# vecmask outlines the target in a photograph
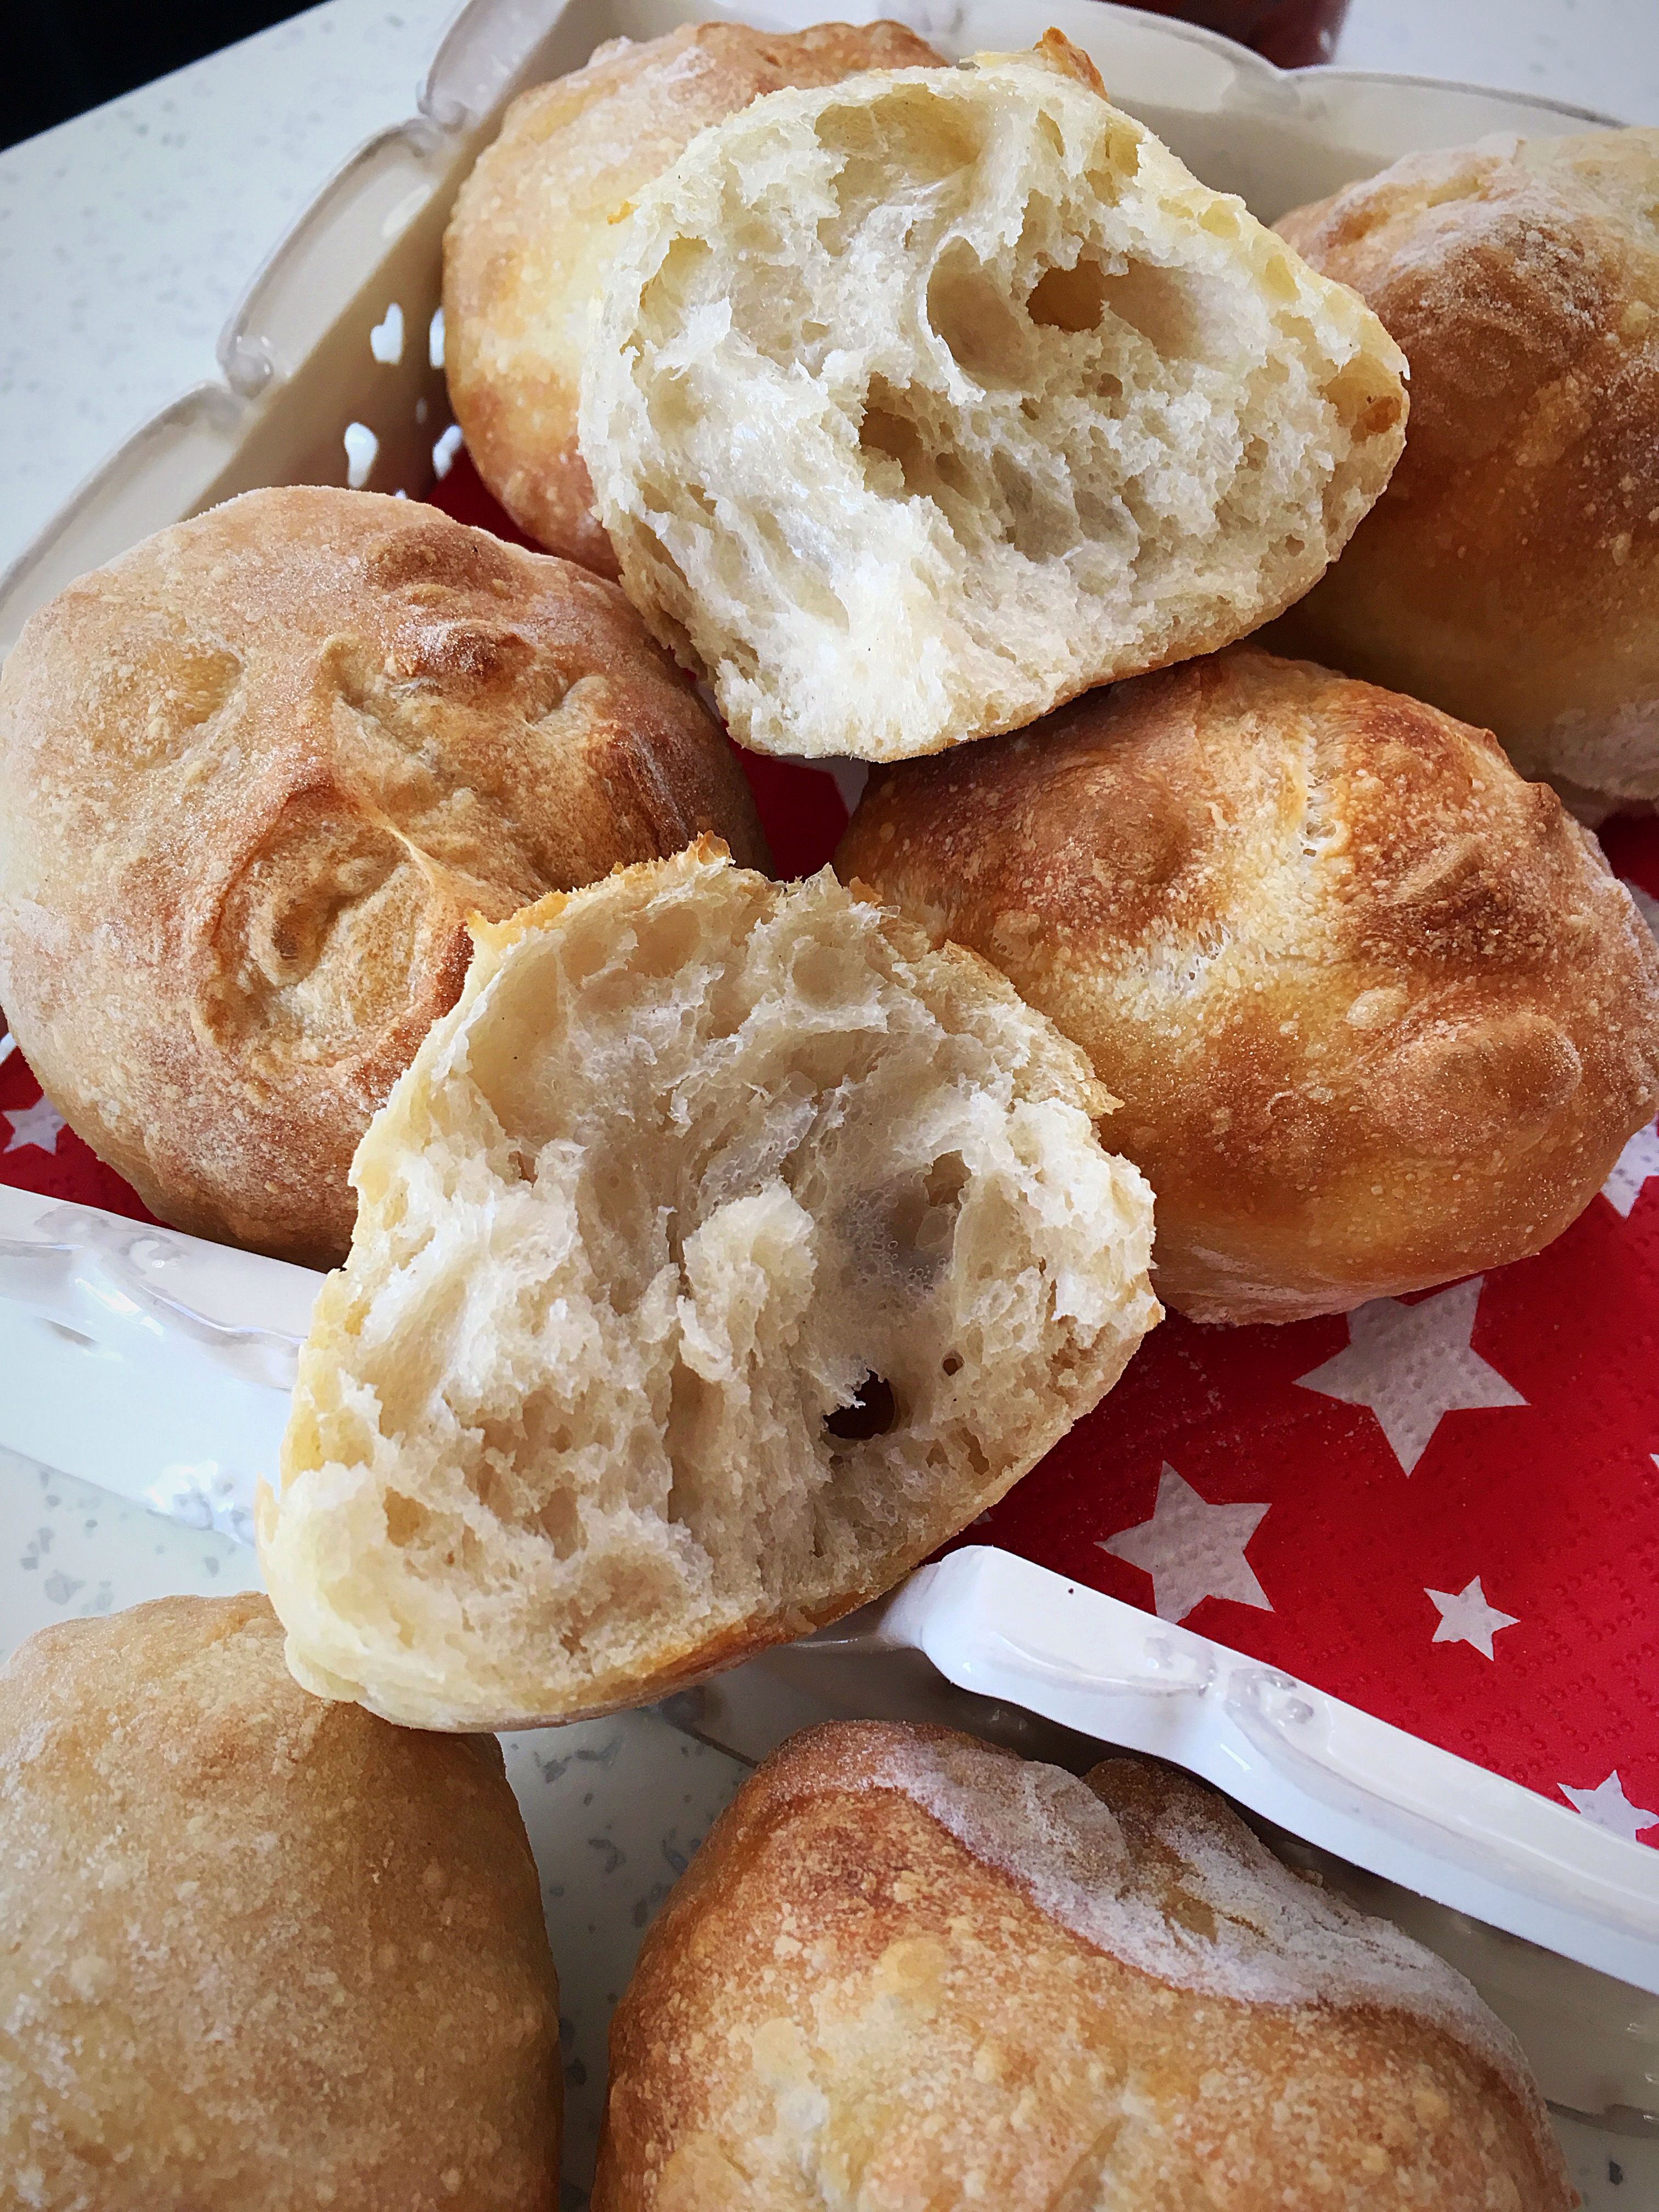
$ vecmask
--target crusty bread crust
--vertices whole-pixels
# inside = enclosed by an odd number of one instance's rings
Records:
[[[356,1204],[345,1176],[356,1141],[434,1018],[455,1001],[471,952],[466,914],[495,915],[713,830],[763,866],[765,850],[745,779],[719,731],[614,588],[568,563],[520,551],[423,506],[362,493],[295,486],[253,493],[160,534],[70,588],[29,621],[0,678],[0,1005],[53,1104],[160,1217],[183,1229],[319,1267],[344,1256]]]
[[[720,22],[685,25],[642,45],[620,39],[600,47],[585,68],[521,94],[463,185],[444,237],[445,363],[452,403],[480,476],[519,526],[549,549],[615,578],[617,558],[592,507],[592,485],[576,441],[578,392],[589,308],[617,240],[618,220],[637,191],[667,168],[697,132],[777,88],[828,85],[863,70],[938,63],[935,51],[899,23],[821,24],[792,34]]]
[[[836,860],[929,928],[979,949],[1089,1053],[1099,1077],[1126,1101],[1112,1137],[1147,1173],[1158,1204],[1156,1284],[1164,1301],[1202,1321],[1279,1321],[1346,1308],[1521,1257],[1552,1240],[1590,1201],[1628,1138],[1659,1105],[1659,952],[1626,891],[1551,791],[1516,777],[1493,740],[1429,707],[1316,668],[1241,648],[1081,700],[1043,726],[873,777]]]
[[[1563,2212],[1577,2203],[1537,2091],[1511,2039],[1459,1975],[1395,1930],[1298,1879],[1271,1857],[1214,1792],[1149,1763],[1115,1757],[1083,1781],[944,1730],[855,1723],[810,1730],[772,1757],[723,1814],[653,1928],[611,2027],[611,2082],[593,2212],[803,2212],[826,2204],[901,2208],[981,2204],[1003,2212],[1152,2212],[1188,2204],[1265,2212],[1319,2203],[1349,2212],[1472,2212],[1476,2205]]]
[[[999,1497],[1111,1386],[1158,1310],[1148,1287],[1152,1198],[1137,1171],[1103,1152],[1091,1120],[1110,1104],[1080,1053],[976,956],[923,936],[823,873],[802,884],[773,885],[708,843],[484,927],[460,1003],[430,1034],[353,1163],[362,1202],[350,1261],[319,1295],[283,1449],[281,1501],[260,1494],[260,1554],[300,1680],[414,1725],[452,1728],[556,1722],[645,1700],[838,1615],[886,1589]]]
[[[827,90],[775,92],[697,137],[620,226],[583,366],[579,436],[629,594],[658,635],[708,676],[733,736],[760,750],[893,760],[1021,726],[1088,687],[1229,643],[1308,590],[1382,489],[1404,441],[1403,360],[1383,327],[1351,292],[1314,274],[1235,199],[1208,191],[1139,124],[1109,106],[1088,60],[1054,33],[1031,55],[980,57],[968,67],[872,71]]]
[[[307,1697],[283,1667],[281,1628],[263,1596],[178,1598],[48,1628],[25,1642],[0,1677],[0,2198],[46,2212],[285,2212],[330,2203],[356,2212],[553,2212],[558,2200],[562,2089],[558,1996],[530,1845],[495,1742],[426,1737]]]
[[[1278,228],[1313,265],[1364,295],[1411,361],[1413,412],[1406,454],[1384,496],[1323,583],[1285,620],[1284,647],[1419,697],[1495,732],[1523,775],[1548,776],[1586,820],[1659,799],[1659,247],[1651,210],[1659,197],[1659,129],[1631,129],[1419,155],[1283,219]]]

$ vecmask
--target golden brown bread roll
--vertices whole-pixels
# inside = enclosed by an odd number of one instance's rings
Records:
[[[1429,701],[1498,734],[1524,775],[1549,777],[1587,819],[1659,797],[1659,131],[1631,129],[1414,155],[1276,226],[1314,266],[1359,291],[1405,349],[1411,366],[1412,413],[1405,454],[1385,494],[1334,568],[1282,624],[1283,646]]]
[[[460,1004],[433,1030],[353,1162],[362,1205],[349,1263],[319,1295],[283,1446],[281,1498],[258,1497],[260,1555],[300,1680],[410,1724],[450,1728],[557,1722],[646,1700],[842,1614],[887,1589],[997,1498],[1109,1390],[1160,1310],[1148,1289],[1152,1199],[1139,1174],[1104,1151],[1094,1121],[1108,1103],[1081,1054],[983,962],[845,892],[830,872],[785,886],[739,869],[711,842],[483,928]]]
[[[1536,1251],[1577,1217],[1659,1099],[1659,954],[1625,890],[1549,788],[1522,781],[1492,738],[1426,706],[1316,668],[1244,648],[1093,694],[1034,729],[874,776],[836,858],[843,879],[862,878],[931,929],[980,950],[1090,1054],[1099,1078],[1124,1102],[1110,1138],[1146,1171],[1156,1195],[1155,1285],[1164,1301],[1200,1321],[1287,1321],[1420,1287]]]
[[[281,1630],[265,1600],[252,1595],[217,1601],[179,1597],[42,1631],[21,1647],[0,1681],[0,2201],[33,2212],[283,2212],[331,2204],[343,2212],[552,2212],[558,2201],[562,2085],[556,1988],[531,1849],[495,1741],[422,1735],[307,1697],[283,1667]]]
[[[883,21],[858,26],[827,22],[793,34],[721,22],[688,24],[641,45],[623,38],[600,46],[585,68],[520,94],[463,186],[444,238],[445,363],[452,403],[480,476],[518,524],[550,549],[615,578],[617,558],[592,510],[591,482],[576,443],[577,397],[589,305],[616,245],[619,218],[638,190],[668,167],[697,132],[779,88],[827,86],[866,69],[936,64],[941,57],[902,24]]]
[[[611,2081],[593,2212],[811,2212],[829,2204],[903,2212],[982,2206],[1001,2212],[1565,2212],[1577,2201],[1519,2049],[1460,1975],[1395,1929],[1296,1876],[1267,1853],[1213,1791],[1144,1761],[1112,1758],[1083,1780],[942,1729],[850,1723],[797,1736],[758,1771],[717,1824],[650,1933],[611,2028]]]
[[[358,1138],[434,1018],[454,1002],[469,959],[468,910],[498,918],[548,890],[591,881],[617,863],[670,854],[706,830],[761,866],[765,851],[745,780],[723,737],[614,588],[572,565],[517,550],[421,505],[336,489],[258,491],[163,532],[70,588],[30,621],[0,677],[0,994],[11,1029],[58,1109],[161,1218],[186,1230],[321,1267],[343,1257],[356,1209],[345,1174]]]

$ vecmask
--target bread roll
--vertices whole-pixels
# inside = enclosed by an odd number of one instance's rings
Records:
[[[28,623],[0,678],[0,999],[12,1030],[57,1109],[160,1218],[185,1230],[319,1267],[344,1256],[356,1206],[345,1175],[356,1141],[434,1017],[454,1003],[470,954],[467,912],[497,915],[713,830],[759,866],[765,854],[747,784],[719,732],[614,589],[571,566],[517,550],[422,506],[362,493],[299,486],[253,493],[158,535],[67,590]]]
[[[836,860],[929,928],[981,951],[1090,1054],[1098,1077],[1125,1101],[1112,1139],[1144,1169],[1158,1197],[1157,1287],[1163,1299],[1199,1321],[1284,1322],[1413,1290],[1535,1252],[1577,1217],[1659,1100],[1659,955],[1628,894],[1550,790],[1516,777],[1492,738],[1425,706],[1315,667],[1243,648],[1089,696],[1041,727],[873,778]]]
[[[1316,267],[1359,291],[1404,348],[1411,363],[1412,423],[1406,454],[1384,496],[1336,568],[1285,623],[1287,647],[1414,695],[1496,732],[1524,775],[1549,777],[1586,820],[1659,799],[1659,130],[1630,129],[1419,155],[1283,220],[1278,228]]]
[[[592,486],[576,442],[577,394],[589,309],[618,236],[618,218],[636,192],[669,167],[696,132],[779,88],[826,86],[866,68],[939,63],[939,55],[899,23],[824,24],[793,34],[714,22],[686,25],[643,44],[617,39],[599,48],[586,67],[521,94],[461,189],[444,241],[445,354],[451,401],[481,477],[517,523],[546,547],[614,578],[616,556],[592,508]]]
[[[1565,2212],[1577,2202],[1519,2049],[1460,1975],[1398,1931],[1293,1874],[1268,1854],[1214,1792],[1149,1762],[1113,1757],[1082,1780],[943,1729],[850,1723],[798,1735],[761,1769],[721,1817],[650,1932],[611,2028],[611,2077],[593,2212],[816,2212],[816,2208],[996,2207],[996,2212],[1299,2212],[1316,2205],[1339,2212]]]
[[[0,2202],[33,2212],[285,2212],[331,2204],[345,2212],[552,2212],[558,2201],[562,2084],[557,1991],[529,1844],[495,1742],[422,1736],[306,1697],[283,1668],[281,1629],[262,1596],[171,1598],[113,1616],[54,1625],[22,1644],[0,1679]]]
[[[1054,33],[1039,52],[952,69],[877,71],[824,91],[775,93],[701,136],[639,199],[617,241],[583,372],[580,441],[629,595],[660,638],[708,672],[734,736],[760,750],[893,760],[1023,724],[1091,685],[1228,643],[1307,590],[1379,494],[1402,444],[1401,358],[1382,326],[1348,291],[1314,276],[1234,199],[1207,191],[1140,125],[1108,105],[1088,60]]]
[[[647,1698],[837,1616],[887,1588],[1001,1494],[1110,1387],[1158,1310],[1147,1287],[1152,1203],[1139,1175],[1102,1150],[1090,1118],[1109,1103],[1079,1054],[982,963],[842,892],[830,873],[777,887],[708,844],[482,929],[461,1003],[429,1036],[353,1164],[362,1203],[350,1261],[319,1296],[283,1451],[281,1504],[261,1493],[260,1553],[300,1680],[405,1722],[446,1728],[560,1721]]]

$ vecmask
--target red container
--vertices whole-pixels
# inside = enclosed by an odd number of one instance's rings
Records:
[[[1282,68],[1295,68],[1331,61],[1350,0],[1127,0],[1141,10],[1190,22],[1218,33],[1251,48]]]

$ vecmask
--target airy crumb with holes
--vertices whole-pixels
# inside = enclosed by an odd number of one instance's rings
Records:
[[[775,91],[702,134],[638,198],[609,264],[583,370],[579,441],[628,592],[659,637],[708,674],[734,736],[761,750],[896,759],[1020,726],[1091,686],[1228,644],[1307,592],[1380,494],[1404,444],[1404,359],[1381,324],[1346,288],[1316,275],[1236,199],[1207,191],[1142,126],[1107,103],[1088,59],[1054,32],[1033,55],[981,57],[969,67],[872,71],[830,89]]]
[[[823,873],[789,886],[737,867],[713,841],[480,930],[461,1003],[432,1031],[356,1155],[359,1220],[349,1262],[319,1297],[283,1452],[281,1500],[261,1493],[259,1547],[295,1674],[309,1687],[417,1726],[463,1729],[557,1722],[645,1699],[839,1615],[884,1589],[995,1500],[1109,1389],[1159,1310],[1149,1287],[1152,1196],[1138,1171],[1103,1149],[1093,1120],[1112,1105],[1079,1051],[975,955],[944,946]]]

